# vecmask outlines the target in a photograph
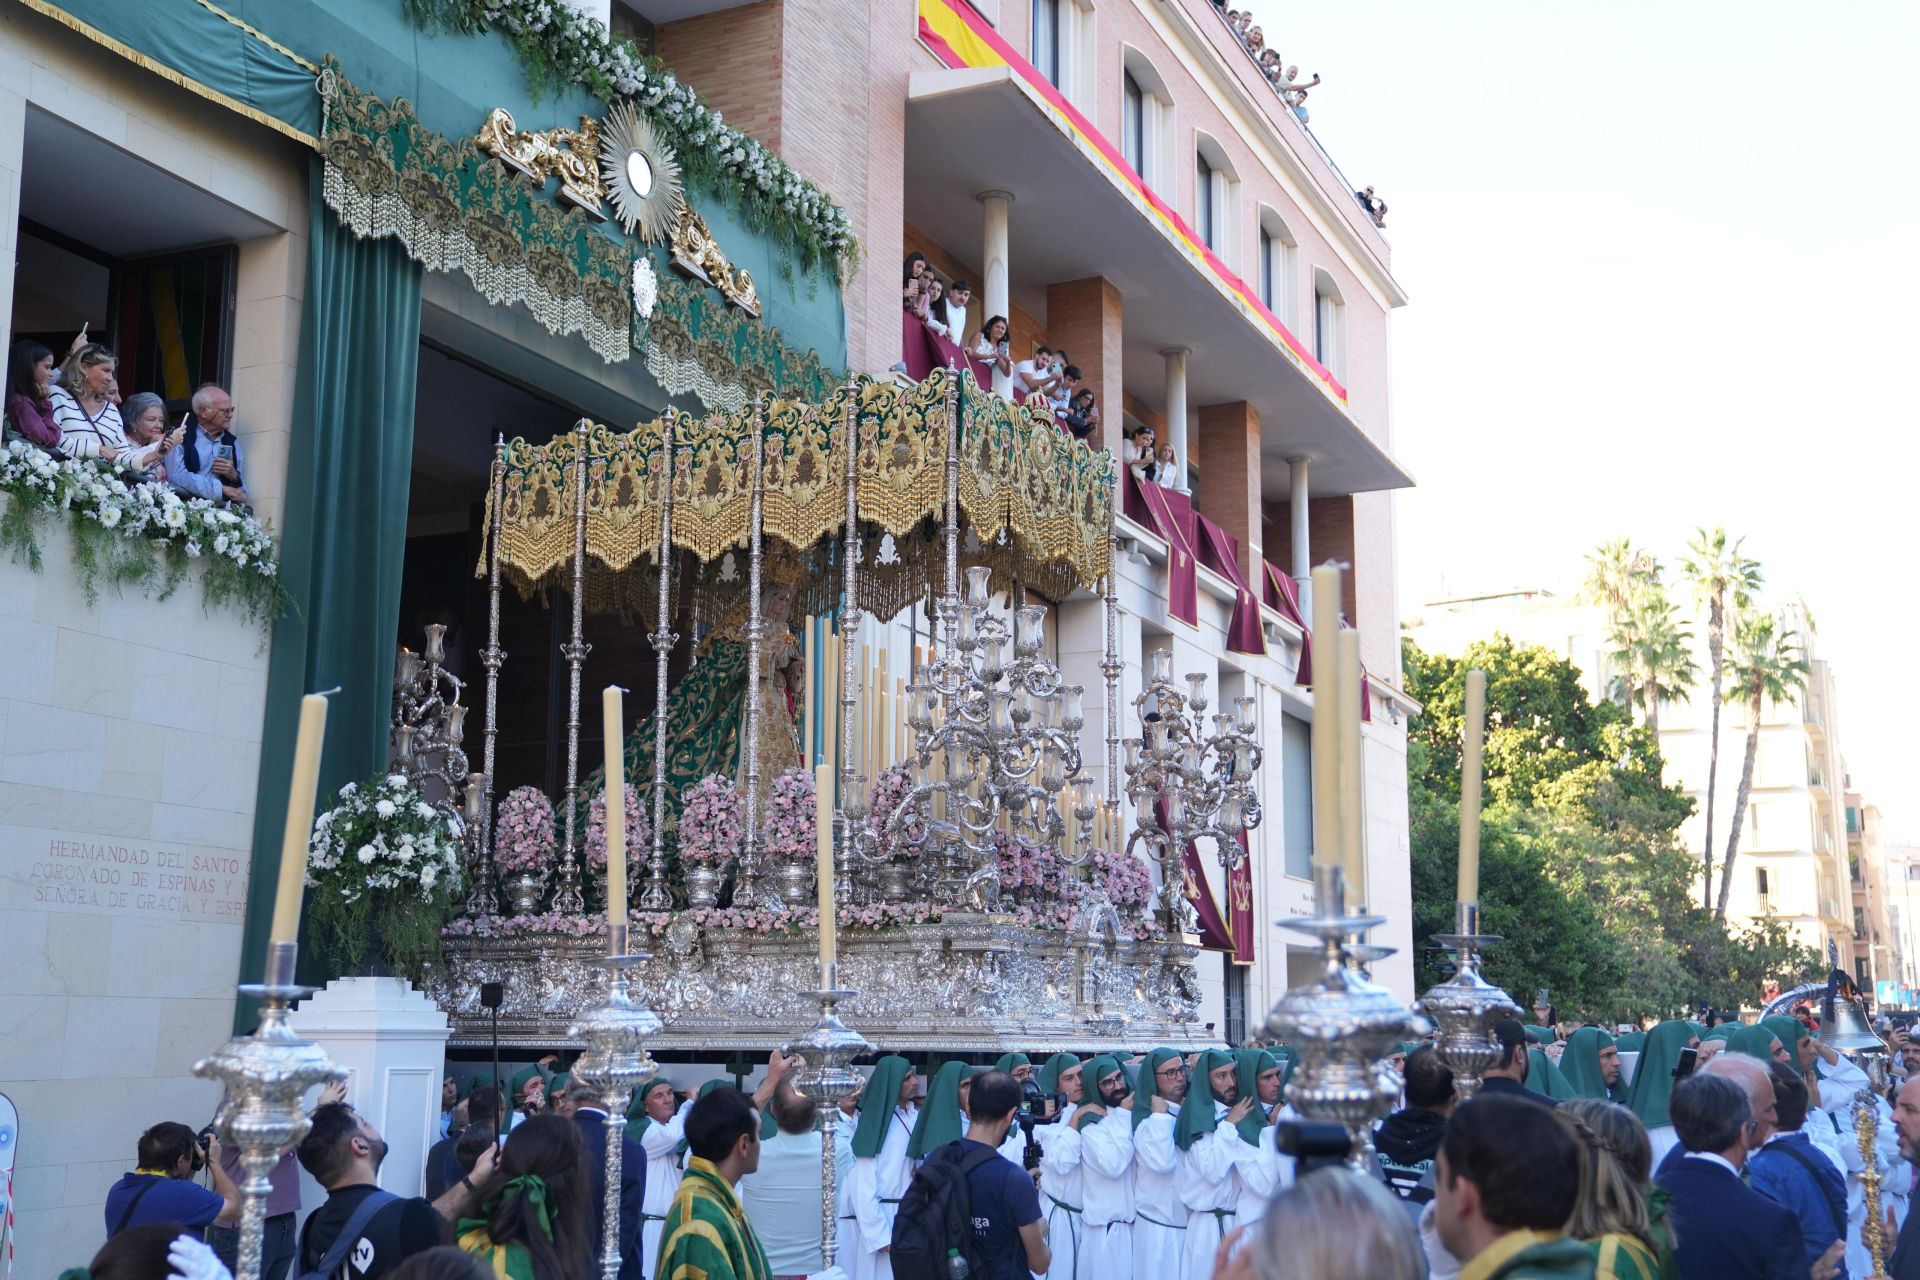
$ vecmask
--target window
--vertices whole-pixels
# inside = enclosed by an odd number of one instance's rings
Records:
[[[1122,139],[1123,155],[1136,174],[1144,178],[1146,174],[1146,95],[1130,70],[1123,74]]]
[[[1217,239],[1216,172],[1205,156],[1196,157],[1196,229],[1202,240],[1209,248],[1218,249]]]
[[[1296,328],[1296,244],[1285,224],[1272,209],[1262,207],[1260,216],[1258,275],[1261,299],[1265,306],[1291,330]]]
[[[1061,42],[1060,38],[1061,0],[1034,0],[1032,38],[1031,45],[1033,66],[1055,87],[1061,86]]]
[[[1771,909],[1768,871],[1764,868],[1756,868],[1755,872],[1758,906],[1762,913]]]
[[[1312,873],[1313,835],[1311,732],[1307,721],[1292,715],[1282,715],[1282,754],[1284,867],[1285,875],[1310,880]]]
[[[1224,1023],[1224,1038],[1229,1045],[1241,1045],[1247,1038],[1247,975],[1245,966],[1235,963],[1231,954],[1222,952],[1223,972]]]
[[[1275,243],[1271,233],[1263,225],[1259,238],[1260,260],[1260,293],[1263,304],[1271,311],[1275,309],[1275,287],[1273,255]]]
[[[1852,908],[1853,924],[1853,933],[1856,939],[1864,939],[1867,934],[1864,912],[1861,907],[1856,906]]]
[[[1344,379],[1345,336],[1344,331],[1344,301],[1329,275],[1323,271],[1315,271],[1314,358],[1336,377]]]

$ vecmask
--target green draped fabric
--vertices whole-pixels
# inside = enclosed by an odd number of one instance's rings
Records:
[[[1088,1062],[1083,1072],[1086,1102],[1075,1112],[1071,1124],[1077,1132],[1088,1125],[1098,1123],[1106,1117],[1105,1105],[1099,1092],[1099,1082],[1123,1071],[1117,1058],[1111,1055],[1100,1055]]]
[[[737,767],[746,688],[746,647],[741,643],[714,637],[699,662],[673,686],[668,700],[667,809],[670,825],[678,821],[684,792],[710,773],[733,777]],[[625,773],[650,818],[656,732],[652,715],[639,722],[626,736],[623,751]],[[605,765],[590,772],[580,787],[582,821],[590,798],[605,790]]]
[[[1167,1062],[1182,1057],[1177,1051],[1166,1047],[1160,1047],[1151,1051],[1139,1066],[1140,1077],[1135,1084],[1132,1117],[1133,1126],[1137,1129],[1142,1122],[1153,1114],[1152,1101],[1158,1094],[1158,1069]]]
[[[1259,1098],[1258,1079],[1264,1072],[1277,1068],[1278,1063],[1273,1054],[1263,1049],[1242,1049],[1234,1052],[1233,1057],[1237,1068],[1236,1077],[1240,1099],[1253,1099],[1254,1109],[1239,1122],[1238,1128],[1242,1138],[1251,1144],[1258,1146],[1261,1131],[1266,1125],[1268,1111]]]
[[[929,1082],[925,1099],[918,1113],[907,1149],[909,1158],[920,1159],[940,1147],[960,1139],[962,1135],[961,1115],[959,1105],[959,1086],[970,1068],[963,1062],[955,1060],[942,1065]]]
[[[1284,1089],[1297,1063],[1297,1056],[1291,1047],[1284,1045],[1277,1045],[1271,1051],[1274,1055],[1282,1072],[1282,1085]]]
[[[1525,1084],[1527,1088],[1557,1100],[1568,1100],[1578,1096],[1573,1090],[1560,1069],[1543,1051],[1536,1047],[1528,1050],[1529,1069]]]
[[[1627,1103],[1648,1129],[1671,1124],[1668,1106],[1674,1082],[1672,1073],[1678,1064],[1681,1050],[1687,1047],[1694,1036],[1691,1028],[1685,1021],[1669,1020],[1660,1023],[1647,1034],[1645,1046],[1641,1051]]]
[[[1599,1055],[1602,1050],[1615,1045],[1614,1038],[1601,1027],[1581,1027],[1570,1036],[1560,1064],[1561,1071],[1576,1097],[1624,1101],[1628,1091],[1624,1081],[1618,1079],[1610,1089],[1605,1083]]]
[[[994,1070],[1010,1072],[1016,1067],[1031,1065],[1030,1059],[1027,1054],[1016,1052],[1004,1053],[996,1062]]]
[[[1202,1137],[1213,1131],[1217,1123],[1214,1110],[1216,1101],[1211,1086],[1210,1073],[1224,1066],[1236,1065],[1233,1054],[1225,1050],[1207,1050],[1200,1057],[1193,1070],[1187,1095],[1176,1123],[1175,1144],[1184,1152]]]
[[[1635,1031],[1620,1035],[1615,1041],[1617,1049],[1622,1052],[1642,1052],[1647,1039],[1647,1033]]]
[[[1762,1020],[1760,1025],[1771,1030],[1788,1050],[1795,1070],[1801,1070],[1800,1043],[1811,1038],[1813,1034],[1801,1020],[1790,1015],[1776,1015]]]
[[[1780,1043],[1774,1032],[1763,1025],[1741,1026],[1727,1040],[1728,1051],[1752,1057],[1768,1063],[1772,1062],[1775,1048]]]
[[[906,1058],[895,1055],[879,1059],[858,1100],[858,1120],[852,1141],[854,1154],[859,1157],[874,1157],[879,1154],[899,1102],[901,1088],[913,1069]]]
[[[1556,1042],[1557,1036],[1552,1028],[1533,1024],[1526,1024],[1523,1028],[1529,1037],[1535,1044],[1546,1045]]]
[[[1704,1035],[1700,1037],[1702,1043],[1709,1041],[1727,1042],[1733,1033],[1739,1029],[1739,1024],[1723,1024],[1711,1029]]]
[[[1067,1053],[1057,1053],[1050,1056],[1038,1073],[1038,1083],[1043,1093],[1050,1094],[1061,1090],[1060,1075],[1080,1065],[1082,1060],[1075,1055]]]
[[[393,676],[412,461],[423,271],[393,242],[357,240],[337,222],[321,201],[318,158],[309,165],[310,209],[305,294],[287,465],[280,576],[294,604],[273,631],[251,847],[276,853],[281,846],[300,699],[307,692],[339,687],[330,700],[320,785],[320,809],[344,782],[366,778],[387,765]],[[251,875],[241,957],[249,978],[265,954],[279,859],[272,857]],[[308,947],[304,975],[322,984],[339,973],[319,971],[312,962],[320,948]],[[253,1003],[236,1004],[236,1032],[252,1025]]]

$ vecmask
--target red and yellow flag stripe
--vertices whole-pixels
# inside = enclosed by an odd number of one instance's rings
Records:
[[[1323,386],[1332,397],[1345,404],[1347,389],[1325,368],[1246,283],[1229,269],[1168,203],[1134,172],[1124,157],[1064,95],[1019,54],[964,0],[918,0],[919,34],[924,44],[951,69],[1008,67],[1034,90],[1073,134],[1079,137],[1121,184],[1132,190],[1185,248],[1242,303]]]

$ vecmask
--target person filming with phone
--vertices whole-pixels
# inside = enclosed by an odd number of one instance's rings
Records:
[[[137,1144],[137,1170],[123,1175],[108,1191],[105,1204],[105,1225],[110,1238],[131,1227],[155,1223],[178,1223],[189,1236],[199,1241],[208,1225],[229,1226],[239,1219],[242,1199],[235,1183],[222,1167],[220,1142],[214,1134],[197,1135],[187,1124],[163,1121],[142,1133]],[[193,1178],[204,1169],[211,1174],[212,1190],[198,1185]]]
[[[181,442],[169,452],[165,466],[169,482],[183,493],[215,502],[223,501],[242,506],[251,505],[244,483],[244,457],[237,438],[232,431],[236,407],[228,391],[208,382],[195,391],[191,399],[192,413]]]

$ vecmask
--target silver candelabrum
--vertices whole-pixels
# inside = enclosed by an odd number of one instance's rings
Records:
[[[445,625],[435,623],[425,627],[425,644],[418,654],[402,646],[397,655],[392,703],[390,748],[393,767],[407,778],[428,802],[456,814],[470,765],[462,747],[467,707],[459,701],[464,683],[445,668]]]
[[[909,691],[908,721],[914,733],[913,789],[878,831],[868,825],[867,778],[854,778],[853,797],[846,807],[857,851],[864,860],[879,861],[900,844],[917,845],[934,855],[940,899],[990,909],[997,900],[998,880],[993,839],[1005,816],[1008,835],[1038,844],[1061,843],[1067,829],[1056,799],[1071,780],[1076,783],[1073,802],[1084,834],[1093,813],[1091,786],[1079,787],[1082,761],[1078,735],[1084,724],[1083,687],[1064,684],[1058,667],[1044,657],[1046,606],[1026,603],[1014,609],[1012,626],[990,611],[987,566],[969,567],[965,600],[943,595],[940,606],[950,642],[930,665],[916,669]],[[1085,833],[1077,849],[1061,850],[1069,862],[1083,861],[1090,849]]]
[[[661,1030],[662,1022],[652,1010],[634,1000],[631,990],[632,971],[649,958],[646,953],[627,954],[628,925],[610,926],[609,955],[604,961],[606,987],[603,1002],[584,1011],[568,1032],[588,1046],[573,1068],[573,1074],[599,1090],[607,1107],[603,1225],[600,1259],[600,1280],[617,1280],[621,1264],[620,1229],[624,1134],[632,1089],[655,1070],[645,1046]]]
[[[239,1189],[244,1203],[239,1226],[237,1280],[260,1280],[266,1199],[271,1190],[269,1175],[282,1154],[302,1141],[311,1126],[303,1098],[312,1087],[346,1079],[346,1074],[319,1045],[300,1037],[288,1023],[289,1005],[311,991],[295,983],[297,943],[273,942],[264,983],[238,986],[240,996],[262,1000],[258,1026],[251,1035],[232,1038],[218,1052],[194,1064],[194,1075],[221,1082],[226,1097],[215,1125],[222,1142],[238,1151],[243,1174]]]
[[[1144,842],[1162,870],[1162,922],[1170,933],[1193,931],[1193,909],[1182,890],[1182,851],[1201,838],[1213,840],[1222,867],[1230,870],[1248,856],[1241,836],[1260,825],[1263,812],[1253,783],[1263,757],[1256,737],[1255,698],[1238,697],[1233,714],[1215,713],[1211,734],[1205,728],[1207,675],[1187,674],[1188,691],[1182,694],[1171,678],[1172,652],[1163,648],[1151,654],[1147,687],[1133,700],[1142,735],[1126,741],[1126,789],[1137,813],[1137,827],[1127,837],[1127,850]]]
[[[1523,1012],[1505,991],[1486,982],[1478,972],[1482,953],[1501,939],[1479,932],[1479,903],[1457,903],[1455,931],[1434,938],[1453,953],[1456,973],[1449,979],[1432,987],[1418,1003],[1437,1025],[1436,1049],[1442,1061],[1452,1070],[1460,1098],[1467,1101],[1477,1093],[1484,1071],[1498,1062],[1502,1052],[1493,1027],[1502,1018],[1518,1018]]]
[[[1314,867],[1317,909],[1313,917],[1281,921],[1283,927],[1312,936],[1321,943],[1321,974],[1287,993],[1272,1010],[1267,1021],[1268,1032],[1296,1049],[1300,1062],[1286,1090],[1288,1102],[1306,1119],[1343,1125],[1350,1135],[1349,1165],[1364,1172],[1369,1162],[1371,1125],[1390,1111],[1398,1094],[1399,1084],[1386,1060],[1394,1044],[1411,1036],[1424,1023],[1349,963],[1348,939],[1364,935],[1383,921],[1382,917],[1346,915],[1344,871],[1336,865]]]
[[[807,1034],[786,1047],[802,1058],[802,1069],[794,1084],[800,1093],[815,1101],[822,1146],[821,1179],[822,1269],[833,1268],[838,1250],[837,1130],[841,1119],[840,1104],[860,1088],[861,1076],[850,1066],[854,1058],[873,1052],[876,1047],[842,1022],[837,1013],[837,1004],[851,999],[856,992],[836,989],[835,967],[828,966],[823,977],[823,990],[813,993],[821,1008],[821,1018]]]

